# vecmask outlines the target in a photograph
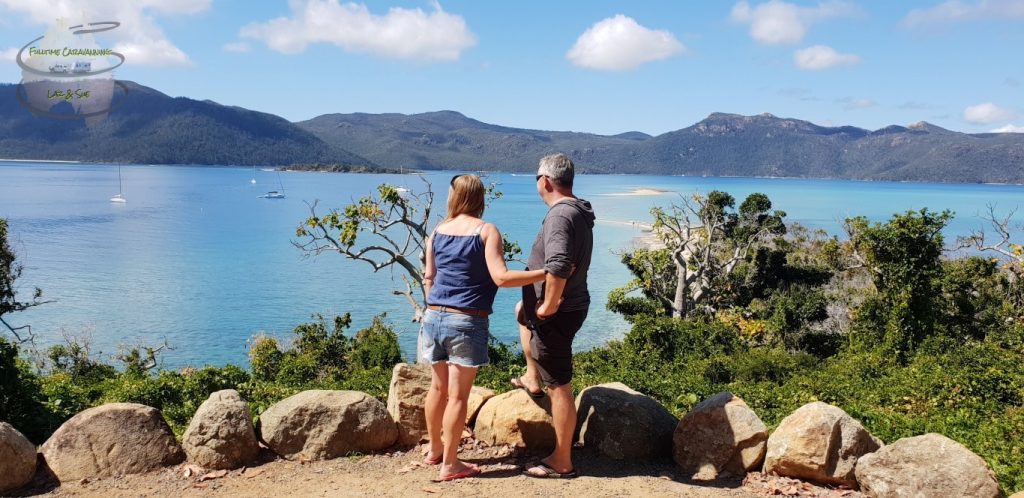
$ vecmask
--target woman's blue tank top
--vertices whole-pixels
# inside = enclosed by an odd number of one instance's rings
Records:
[[[427,297],[427,304],[457,308],[481,310],[491,312],[495,296],[498,288],[491,277],[486,263],[483,241],[479,234],[482,228],[482,224],[472,235],[450,235],[434,232],[432,244],[436,273],[433,284]]]

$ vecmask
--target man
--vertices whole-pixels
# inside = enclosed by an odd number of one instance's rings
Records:
[[[516,309],[520,325],[520,335],[527,364],[526,375],[512,380],[513,385],[526,391],[534,398],[543,397],[542,383],[551,399],[552,413],[557,443],[552,454],[524,470],[526,476],[546,478],[569,478],[578,476],[571,459],[572,440],[576,423],[576,411],[571,382],[573,373],[572,356],[572,340],[586,318],[590,302],[587,279],[593,245],[594,213],[589,202],[577,198],[573,193],[574,165],[566,154],[553,154],[540,159],[536,181],[539,195],[550,208],[532,248],[527,264],[530,269],[545,269],[545,281],[523,287],[523,300]]]

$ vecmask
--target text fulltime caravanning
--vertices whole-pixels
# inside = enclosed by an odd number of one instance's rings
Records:
[[[52,49],[43,49],[35,47],[29,47],[29,56],[62,56],[66,57],[79,56],[109,56],[113,54],[112,49],[93,49],[66,47],[62,49],[58,48]]]

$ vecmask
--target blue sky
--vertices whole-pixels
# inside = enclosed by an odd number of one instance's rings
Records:
[[[561,1],[382,1],[348,2],[333,0],[0,0],[0,82],[18,82],[22,76],[14,60],[15,50],[43,33],[57,16],[82,14],[90,20],[119,20],[122,27],[96,36],[101,45],[114,47],[128,58],[115,77],[136,81],[173,96],[185,96],[274,113],[295,121],[331,112],[420,112],[451,109],[482,121],[517,127],[611,134],[634,130],[657,134],[689,126],[712,112],[751,114],[766,112],[827,125],[853,125],[871,129],[925,120],[950,129],[971,132],[995,130],[1024,131],[1024,0],[822,1]]]

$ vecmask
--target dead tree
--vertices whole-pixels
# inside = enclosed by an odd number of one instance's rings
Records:
[[[737,211],[732,211],[736,200],[726,192],[712,191],[706,196],[698,194],[683,199],[682,204],[674,204],[668,209],[654,208],[651,212],[655,219],[653,231],[670,251],[675,268],[676,281],[673,296],[661,296],[660,301],[670,306],[672,316],[678,318],[685,317],[699,310],[700,306],[711,307],[706,303],[716,290],[716,286],[733,273],[739,263],[747,259],[753,249],[775,236],[785,234],[784,211],[769,212],[772,204],[764,194],[754,193],[747,197]]]
[[[369,264],[375,272],[387,269],[400,268],[404,288],[392,290],[393,294],[405,297],[413,309],[412,321],[417,322],[422,318],[425,299],[423,284],[424,258],[434,196],[429,182],[424,179],[425,191],[419,194],[384,183],[378,187],[376,194],[362,197],[341,210],[333,209],[322,215],[317,213],[317,202],[309,203],[310,216],[296,229],[296,236],[303,240],[291,242],[307,255],[318,255],[325,252],[336,252],[347,258]]]

